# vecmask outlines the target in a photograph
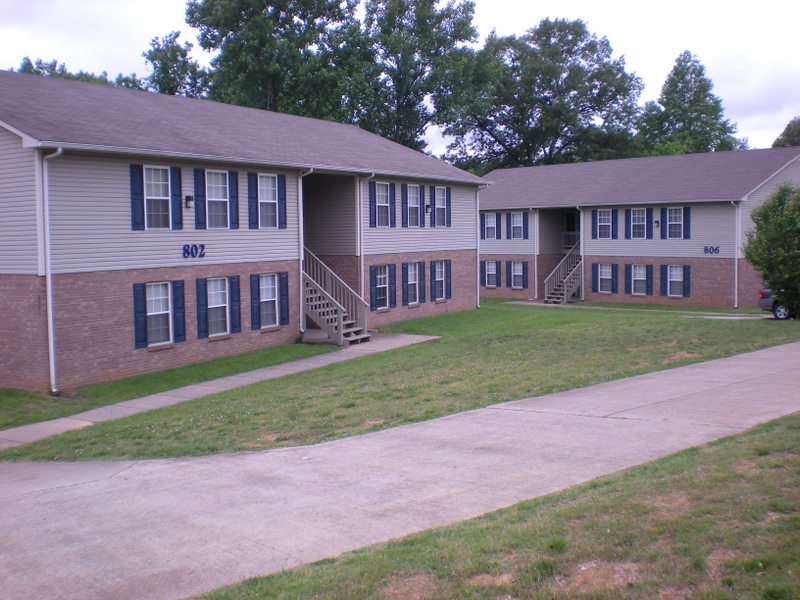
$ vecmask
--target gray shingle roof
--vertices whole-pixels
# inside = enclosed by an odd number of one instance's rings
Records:
[[[800,147],[653,157],[495,170],[484,177],[493,185],[480,193],[480,208],[487,209],[599,205],[654,204],[678,202],[740,200],[794,159],[800,156]]]
[[[424,154],[392,142],[354,126],[201,100],[169,96],[82,82],[0,71],[0,121],[29,137],[36,146],[92,149],[139,154],[160,154],[269,165],[403,176],[480,184],[480,178]]]

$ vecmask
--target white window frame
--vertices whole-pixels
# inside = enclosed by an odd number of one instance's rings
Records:
[[[440,260],[441,261],[433,261],[433,272],[431,275],[434,281],[433,296],[432,300],[435,301],[445,299],[446,294],[445,269],[445,262]]]
[[[598,209],[597,214],[597,239],[612,239],[612,209]]]
[[[447,214],[446,209],[446,187],[435,187],[435,194],[434,205],[436,226],[446,226],[446,218]]]
[[[376,265],[376,294],[375,305],[377,310],[389,308],[389,265]]]
[[[261,328],[270,328],[279,325],[279,305],[278,278],[277,274],[260,274],[259,279],[259,315]],[[274,321],[269,323],[265,317],[265,306],[271,303],[274,305]],[[272,293],[271,297],[268,293],[271,287]]]
[[[613,293],[613,271],[611,263],[600,263],[598,266],[598,293]]]
[[[272,174],[258,174],[257,184],[258,194],[258,210],[259,228],[278,228],[278,179],[276,175]],[[263,217],[263,208],[270,206],[272,204],[274,211],[274,223],[265,223]],[[270,180],[272,185],[266,185]]]
[[[631,293],[634,295],[646,295],[647,291],[647,268],[645,264],[633,264],[631,267]],[[637,287],[641,288],[637,291]]]
[[[684,211],[683,207],[667,207],[667,221],[666,225],[667,229],[667,239],[683,239],[684,233]],[[672,226],[680,227],[677,235],[672,235]]]
[[[523,239],[524,230],[523,227],[523,212],[511,212],[511,239]]]
[[[171,180],[169,167],[145,165],[143,170],[144,184],[145,229],[149,230],[162,229],[171,229],[172,225],[171,204]],[[150,209],[150,202],[163,203],[166,209],[166,225],[153,225],[151,221],[151,216],[155,213]],[[166,195],[162,195],[149,193],[153,189],[148,189],[155,185],[162,186],[166,183]],[[166,173],[166,182],[161,181],[157,182],[152,181],[152,175],[155,170]]]
[[[643,208],[633,208],[631,211],[631,220],[630,227],[631,239],[646,239],[647,235],[647,209]],[[637,236],[637,227],[641,229]]]
[[[228,229],[230,226],[230,192],[227,171],[211,170],[206,170],[206,221],[208,229]],[[212,202],[215,205],[224,205],[225,225],[213,225],[211,215]],[[212,199],[212,189],[219,187],[215,185],[212,187],[210,175],[222,175],[224,183],[225,197],[223,198],[215,193]]]
[[[667,288],[668,296],[673,297],[683,297],[685,285],[684,278],[684,267],[681,265],[668,265],[668,271],[667,278],[668,276]],[[672,285],[679,286],[679,292],[674,294]],[[678,274],[677,278],[674,274]]]
[[[523,288],[524,281],[523,280],[523,262],[517,261],[512,261],[511,271],[512,281],[512,288]]]
[[[497,265],[496,261],[485,261],[485,272],[486,280],[485,282],[487,287],[497,287]],[[490,283],[490,278],[492,279]]]
[[[222,335],[230,333],[230,299],[228,277],[221,277],[219,278],[211,278],[207,279],[207,312],[208,330],[209,336]],[[212,331],[212,308],[218,312],[220,308],[224,308],[225,324],[225,329],[218,331]],[[212,295],[221,293],[224,294],[224,303],[212,303]],[[215,284],[212,282],[222,282],[222,290],[212,290]]]
[[[154,346],[172,343],[173,339],[173,324],[172,287],[170,282],[153,282],[145,284],[146,311],[147,325],[147,340],[148,346]],[[151,333],[151,318],[162,317],[166,314],[168,337],[154,342]],[[166,294],[160,294],[157,299],[151,292],[166,289]],[[163,303],[159,307],[154,306],[157,300]],[[164,310],[163,302],[166,303],[166,310]]]
[[[497,239],[497,220],[496,213],[485,213],[484,222],[484,239]]]
[[[407,185],[407,222],[409,227],[419,227],[422,213],[420,202],[420,185]],[[412,214],[415,217],[412,219]]]
[[[410,305],[419,303],[418,270],[418,265],[415,261],[411,263],[407,263],[407,276],[406,283],[408,303]]]
[[[376,196],[376,226],[381,227],[389,227],[391,222],[390,215],[390,186],[388,182],[376,182],[375,188]]]

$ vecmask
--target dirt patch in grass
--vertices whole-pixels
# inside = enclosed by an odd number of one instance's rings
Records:
[[[669,358],[662,361],[665,364],[678,361],[697,358],[703,355],[696,353],[692,353],[683,351],[672,354]]]
[[[417,574],[401,578],[394,579],[381,590],[381,596],[389,600],[423,600],[431,596],[436,590],[436,585],[431,575],[427,574]]]
[[[741,557],[741,553],[734,550],[721,548],[723,549],[715,549],[706,559],[706,566],[708,574],[714,581],[719,581],[722,577],[724,565],[729,562]]]
[[[759,461],[754,459],[743,459],[735,462],[732,466],[733,471],[740,473],[745,473],[755,468],[759,463]]]
[[[386,423],[386,419],[380,418],[373,418],[364,421],[361,425],[361,428],[364,429],[370,428],[376,426],[382,425]]]
[[[651,503],[657,510],[653,517],[661,519],[671,519],[684,514],[691,505],[691,500],[688,494],[684,492],[678,492],[661,496],[657,496],[652,499]]]
[[[659,593],[655,598],[655,600],[683,600],[689,597],[692,592],[687,589],[682,589],[670,587],[662,590]]]
[[[641,565],[630,562],[622,562],[616,563],[594,560],[578,564],[563,582],[563,586],[566,590],[576,592],[586,592],[596,590],[607,590],[632,585],[641,579],[645,574]]]
[[[509,573],[502,573],[497,575],[485,574],[481,574],[473,577],[468,580],[467,584],[471,586],[498,587],[509,585],[514,582],[514,576]]]

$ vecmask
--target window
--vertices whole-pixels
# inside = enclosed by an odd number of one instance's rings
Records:
[[[144,183],[146,229],[170,228],[170,186],[169,169],[165,167],[144,167]]]
[[[486,261],[485,266],[486,286],[491,286],[498,287],[497,272],[497,261]]]
[[[389,186],[389,183],[376,183],[376,199],[377,221],[377,226],[390,226]]]
[[[432,261],[431,265],[432,269],[431,277],[432,279],[432,300],[439,300],[445,298],[445,261]]]
[[[668,296],[684,296],[684,267],[677,265],[668,265]]]
[[[639,208],[635,209],[631,209],[631,239],[646,239],[647,233],[647,211],[643,208]]]
[[[632,290],[632,294],[643,295],[647,294],[647,269],[645,264],[633,264],[631,267]]]
[[[407,185],[407,191],[408,211],[407,216],[408,226],[413,227],[419,227],[421,215],[420,202],[420,186],[416,185]]]
[[[516,288],[520,288],[524,287],[523,270],[523,263],[515,261],[512,264],[511,273],[512,287]]]
[[[497,230],[497,219],[495,213],[484,213],[484,239],[498,239]]]
[[[435,187],[435,224],[438,226],[447,226],[447,218],[446,187]]]
[[[259,304],[260,326],[262,328],[274,326],[278,324],[278,297],[277,274],[265,274],[259,276]]]
[[[212,278],[207,280],[208,331],[209,335],[215,335],[228,333],[228,299],[227,278]]]
[[[612,239],[612,211],[609,209],[601,209],[597,211],[597,239]]]
[[[612,293],[612,264],[601,263],[598,267],[598,278],[599,282],[598,291],[602,293]]]
[[[208,228],[228,228],[228,214],[229,210],[228,205],[229,200],[228,179],[228,173],[223,171],[206,171],[207,218]]]
[[[170,284],[166,282],[146,283],[146,305],[147,327],[147,344],[152,345],[166,343],[172,341],[171,322]]]
[[[684,236],[684,221],[683,208],[667,208],[667,235],[668,239],[682,239]]]
[[[514,212],[516,213],[511,213],[511,239],[523,239],[523,213],[519,212]]]
[[[376,283],[375,287],[376,291],[375,298],[375,305],[377,309],[388,308],[389,306],[388,300],[389,296],[388,292],[389,288],[388,265],[381,265],[375,267]]]
[[[259,227],[278,227],[278,200],[277,177],[273,175],[268,175],[258,174]]]
[[[418,271],[418,267],[417,263],[408,263],[406,266],[406,277],[407,299],[407,304],[414,304],[419,302]]]

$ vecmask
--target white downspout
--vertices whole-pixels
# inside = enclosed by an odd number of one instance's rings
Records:
[[[734,292],[733,296],[734,302],[733,308],[739,308],[739,280],[738,267],[740,255],[741,231],[741,203],[737,203],[736,201],[731,201],[731,203],[735,208],[735,219],[736,217],[734,252]]]
[[[56,351],[54,317],[53,285],[52,280],[50,222],[49,173],[48,160],[56,158],[63,154],[63,148],[59,147],[54,153],[42,156],[42,182],[43,204],[44,253],[46,288],[48,345],[49,372],[51,395],[57,395],[61,392],[58,387],[56,357]]]
[[[304,268],[304,253],[305,249],[304,244],[304,217],[303,212],[304,208],[303,195],[303,178],[308,175],[314,172],[314,168],[310,168],[307,172],[301,172],[298,181],[298,238],[300,258],[298,270],[299,282],[299,308],[300,330],[301,334],[305,332],[305,318],[304,311],[305,305],[303,276]]]
[[[365,284],[366,278],[364,272],[363,230],[363,214],[362,210],[363,206],[363,197],[361,181],[357,175],[356,179],[357,191],[357,230],[358,246],[357,251],[359,258],[359,283],[360,281],[359,293],[362,299],[365,297]],[[377,173],[373,172],[362,181],[367,182],[375,177]]]
[[[585,254],[584,256],[585,248],[584,239],[585,225],[584,227],[582,208],[579,206],[575,206],[579,213],[578,221],[581,264],[581,302],[585,301],[585,280],[584,276],[585,270]]]

